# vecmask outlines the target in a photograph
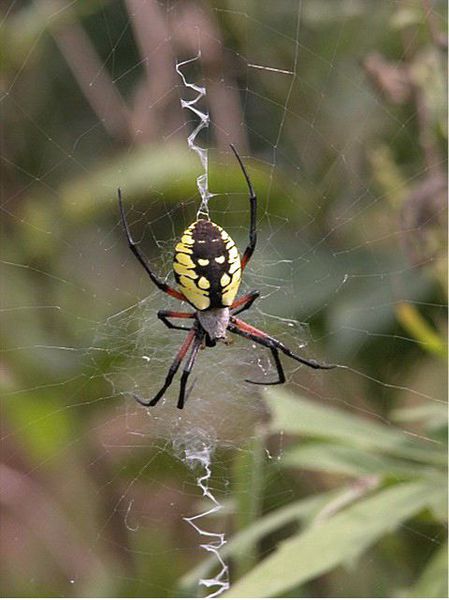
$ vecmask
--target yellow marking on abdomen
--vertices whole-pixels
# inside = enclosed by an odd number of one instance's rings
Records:
[[[223,288],[225,288],[231,281],[231,277],[226,273],[225,273],[221,276],[220,283]]]
[[[181,239],[182,244],[193,245],[194,241],[193,237],[191,235],[184,233]]]
[[[241,270],[239,269],[233,274],[232,279],[225,289],[223,290],[222,297],[222,304],[225,306],[230,306],[233,302],[238,291],[241,279]]]
[[[230,265],[229,270],[229,274],[233,274],[241,268],[240,260],[236,260]]]
[[[186,297],[193,305],[193,306],[199,310],[205,310],[209,308],[210,304],[210,300],[208,296],[205,296],[200,293],[195,293],[191,291],[188,292],[184,291],[183,292]]]
[[[210,301],[209,297],[207,293],[202,291],[196,286],[195,282],[186,277],[182,276],[180,278],[179,284],[184,294],[189,301],[199,310],[203,310],[207,309],[210,305]]]
[[[239,254],[237,249],[236,246],[233,246],[233,247],[229,249],[229,259],[228,259],[230,263],[234,262],[235,260],[239,258]]]
[[[200,259],[202,258],[198,259],[198,264],[201,266],[207,266],[209,264],[209,260],[207,259]]]
[[[181,274],[180,279],[180,285],[187,290],[191,290],[195,291],[200,292],[197,287],[196,282],[187,275]],[[195,273],[195,278],[199,277]]]
[[[210,287],[210,282],[203,276],[199,278],[198,285],[201,289],[209,289]]]
[[[179,263],[193,269],[195,268],[195,264],[192,260],[187,254],[181,253],[177,253],[175,257],[175,260]]]
[[[188,268],[184,265],[179,264],[178,262],[174,262],[173,266],[174,272],[181,276],[187,276],[193,279],[197,279],[198,277],[197,273],[193,270]]]
[[[192,254],[193,250],[189,247],[180,242],[176,245],[175,250],[175,252],[180,252],[188,254]]]
[[[220,257],[216,257],[215,260],[218,264],[223,264],[225,261],[225,257],[223,256],[218,256]]]

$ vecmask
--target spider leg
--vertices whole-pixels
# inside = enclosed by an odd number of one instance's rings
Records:
[[[196,328],[192,328],[183,343],[175,357],[174,361],[170,367],[163,386],[157,394],[150,400],[145,400],[141,398],[136,394],[132,394],[137,402],[144,406],[155,406],[160,399],[161,399],[165,392],[171,384],[174,377],[181,363],[188,351],[197,334]]]
[[[230,146],[239,163],[241,169],[246,181],[248,187],[250,204],[250,220],[249,243],[243,255],[241,262],[242,272],[249,261],[254,251],[257,240],[257,228],[256,224],[257,212],[257,198],[251,183],[249,176],[243,163],[235,147],[231,144]]]
[[[167,318],[180,318],[184,319],[195,318],[195,313],[178,312],[176,311],[161,310],[157,312],[157,317],[165,324],[167,328],[171,329],[180,330],[185,330],[189,331],[191,329],[190,327],[180,326],[175,325]]]
[[[232,316],[230,320],[229,330],[271,349],[278,350],[297,361],[313,369],[331,369],[336,367],[337,365],[321,363],[312,359],[306,359],[294,353],[282,343],[268,335],[262,331]],[[276,360],[276,355],[272,352],[278,371],[279,377],[281,380],[281,375],[278,366],[279,355]]]
[[[151,269],[135,241],[133,240],[126,217],[122,200],[121,191],[119,187],[118,192],[118,200],[121,218],[123,226],[127,239],[128,245],[131,251],[143,267],[155,285],[161,290],[169,295],[178,299],[187,301],[184,295],[161,280]]]
[[[180,389],[177,407],[178,409],[182,409],[184,407],[186,392],[186,387],[188,378],[195,363],[202,341],[202,336],[197,336],[193,343],[192,348],[190,354],[183,371],[181,378]]]
[[[253,341],[269,349],[270,349],[274,360],[278,375],[278,380],[271,382],[260,382],[248,379],[245,379],[245,381],[253,384],[260,385],[275,385],[284,383],[286,380],[283,368],[280,360],[279,353],[277,348],[272,346],[269,341],[263,338],[241,330],[234,325],[230,324],[228,328],[231,332],[235,333]]]
[[[273,382],[260,382],[248,379],[245,380],[246,382],[258,385],[272,385],[283,384],[286,380],[285,374],[283,369],[278,350],[275,348],[270,348],[275,364],[277,370],[278,376],[278,380]]]
[[[249,379],[245,379],[246,382],[257,385],[276,385],[285,383],[286,379],[285,375],[279,355],[278,349],[270,347],[258,340],[253,340],[269,348],[272,354],[275,364],[278,376],[278,380],[270,382],[260,381],[256,381]]]
[[[260,292],[256,291],[252,291],[238,299],[234,301],[231,307],[231,310],[240,309],[233,313],[234,316],[250,308],[256,299],[260,296]]]

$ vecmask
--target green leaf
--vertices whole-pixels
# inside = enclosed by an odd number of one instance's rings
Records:
[[[407,596],[413,597],[432,598],[438,597],[447,598],[448,588],[448,548],[446,543],[440,549],[435,552],[429,561],[420,577]]]
[[[301,397],[294,396],[285,391],[267,392],[273,417],[272,422],[272,431],[282,431],[288,434],[297,434],[330,439],[363,448],[369,449],[390,448],[400,445],[403,441],[403,433],[394,429],[388,429],[382,425],[373,422],[353,415],[347,412],[307,400]]]
[[[263,500],[264,466],[265,451],[264,436],[256,434],[243,452],[237,453],[233,466],[233,485],[236,510],[234,520],[237,531],[241,531],[249,527],[258,518]],[[257,557],[257,553],[254,544],[245,548],[244,552],[240,552],[236,558],[236,564],[239,576],[250,570],[254,565]]]
[[[281,544],[278,549],[232,587],[226,597],[268,597],[279,596],[300,585],[340,565],[345,565],[356,559],[369,547],[390,531],[398,527],[428,505],[430,496],[445,493],[424,482],[400,484],[382,491],[367,499],[359,501],[325,521],[319,521],[300,534]]]
[[[432,448],[429,442],[425,443],[415,438],[411,442],[408,436],[401,430],[392,426],[388,427],[335,408],[292,395],[285,391],[267,391],[272,417],[271,428],[273,432],[283,431],[288,434],[294,434],[328,440],[367,450],[374,450],[416,460],[420,460],[437,465],[446,464],[446,454]]]
[[[103,163],[99,163],[91,173],[69,181],[60,189],[63,209],[70,219],[81,220],[92,218],[94,214],[108,206],[115,206],[118,186],[122,189],[124,201],[150,195],[153,190],[162,190],[177,202],[189,191],[190,195],[194,189],[194,177],[200,169],[195,156],[180,144],[172,144],[162,152],[155,146],[141,146],[128,153],[121,154]],[[173,174],[173,165],[176,165],[176,172]]]
[[[390,416],[395,421],[401,423],[409,423],[422,422],[426,428],[430,430],[442,428],[447,426],[448,419],[447,410],[447,404],[436,402],[429,402],[415,406],[411,406],[397,409],[392,411]]]
[[[165,211],[168,202],[179,206],[180,200],[192,198],[197,194],[196,179],[201,172],[201,165],[197,156],[182,143],[172,143],[165,146],[162,153],[159,145],[152,144],[140,146],[98,163],[92,172],[70,180],[62,186],[59,192],[63,209],[70,222],[87,220],[112,206],[116,211],[117,188],[121,187],[124,201],[144,202],[147,209],[149,198],[154,200],[156,208]],[[247,192],[238,164],[229,156],[226,161],[226,168],[223,168],[223,159],[216,158],[211,166],[210,183],[216,194],[242,191],[246,196]],[[272,196],[276,201],[286,204],[282,211],[294,220],[299,217],[287,200],[293,192],[296,198],[299,192],[289,188],[282,178],[271,181],[270,171],[265,168],[251,168],[250,162],[246,161],[247,166],[251,171],[251,177],[254,187],[261,190],[270,187]],[[241,214],[229,214],[228,218],[233,219],[240,224]]]
[[[368,475],[378,475],[408,478],[413,477],[438,475],[439,471],[430,467],[416,465],[407,461],[403,461],[385,456],[379,453],[369,452],[358,448],[348,447],[342,445],[322,443],[307,443],[286,451],[282,459],[282,465],[289,467],[296,467],[357,477]]]
[[[418,341],[422,348],[426,351],[437,355],[446,360],[448,355],[447,346],[444,339],[422,316],[415,306],[409,303],[404,302],[396,305],[395,310],[397,318],[405,330]]]

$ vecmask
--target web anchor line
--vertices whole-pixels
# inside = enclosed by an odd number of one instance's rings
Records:
[[[219,563],[220,569],[216,576],[207,579],[201,578],[199,584],[209,589],[213,587],[217,588],[206,596],[206,598],[214,598],[219,596],[230,588],[229,573],[229,568],[223,559],[220,554],[220,550],[226,542],[224,533],[212,532],[201,528],[196,521],[213,514],[221,510],[222,506],[217,500],[209,488],[209,483],[211,475],[211,461],[210,450],[207,446],[202,449],[191,450],[185,449],[185,460],[192,467],[198,464],[203,468],[204,472],[196,481],[204,496],[212,502],[213,506],[209,509],[197,515],[190,517],[183,517],[197,532],[200,535],[211,539],[211,541],[201,544],[200,547],[214,555]]]
[[[201,199],[201,203],[197,212],[197,218],[204,217],[210,220],[209,209],[208,204],[209,198],[214,195],[209,192],[208,181],[208,151],[195,143],[196,138],[201,130],[208,127],[210,122],[209,114],[207,111],[203,112],[195,106],[202,98],[206,96],[206,88],[187,81],[187,80],[181,69],[184,66],[199,60],[201,56],[201,49],[194,58],[176,63],[176,71],[183,81],[184,86],[197,92],[197,96],[192,100],[188,101],[181,98],[181,107],[189,110],[200,119],[199,123],[188,137],[187,141],[189,148],[195,152],[199,157],[205,173],[198,176],[196,180]]]

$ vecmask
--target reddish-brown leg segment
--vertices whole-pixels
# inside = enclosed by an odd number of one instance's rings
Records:
[[[181,330],[190,330],[192,327],[188,327],[175,325],[167,319],[172,318],[191,319],[196,317],[196,313],[183,312],[164,310],[160,310],[157,314],[158,318],[170,329]]]
[[[305,359],[294,353],[282,343],[264,332],[234,317],[230,317],[230,321],[229,330],[245,337],[270,349],[274,357],[279,377],[279,381],[275,383],[281,383],[285,380],[277,351],[279,350],[288,356],[305,365],[315,369],[331,369],[337,366],[320,363],[312,359]]]
[[[250,308],[253,303],[261,294],[257,291],[253,291],[249,293],[234,301],[234,303],[230,306],[231,310],[240,309],[233,313],[233,315],[238,314]]]

